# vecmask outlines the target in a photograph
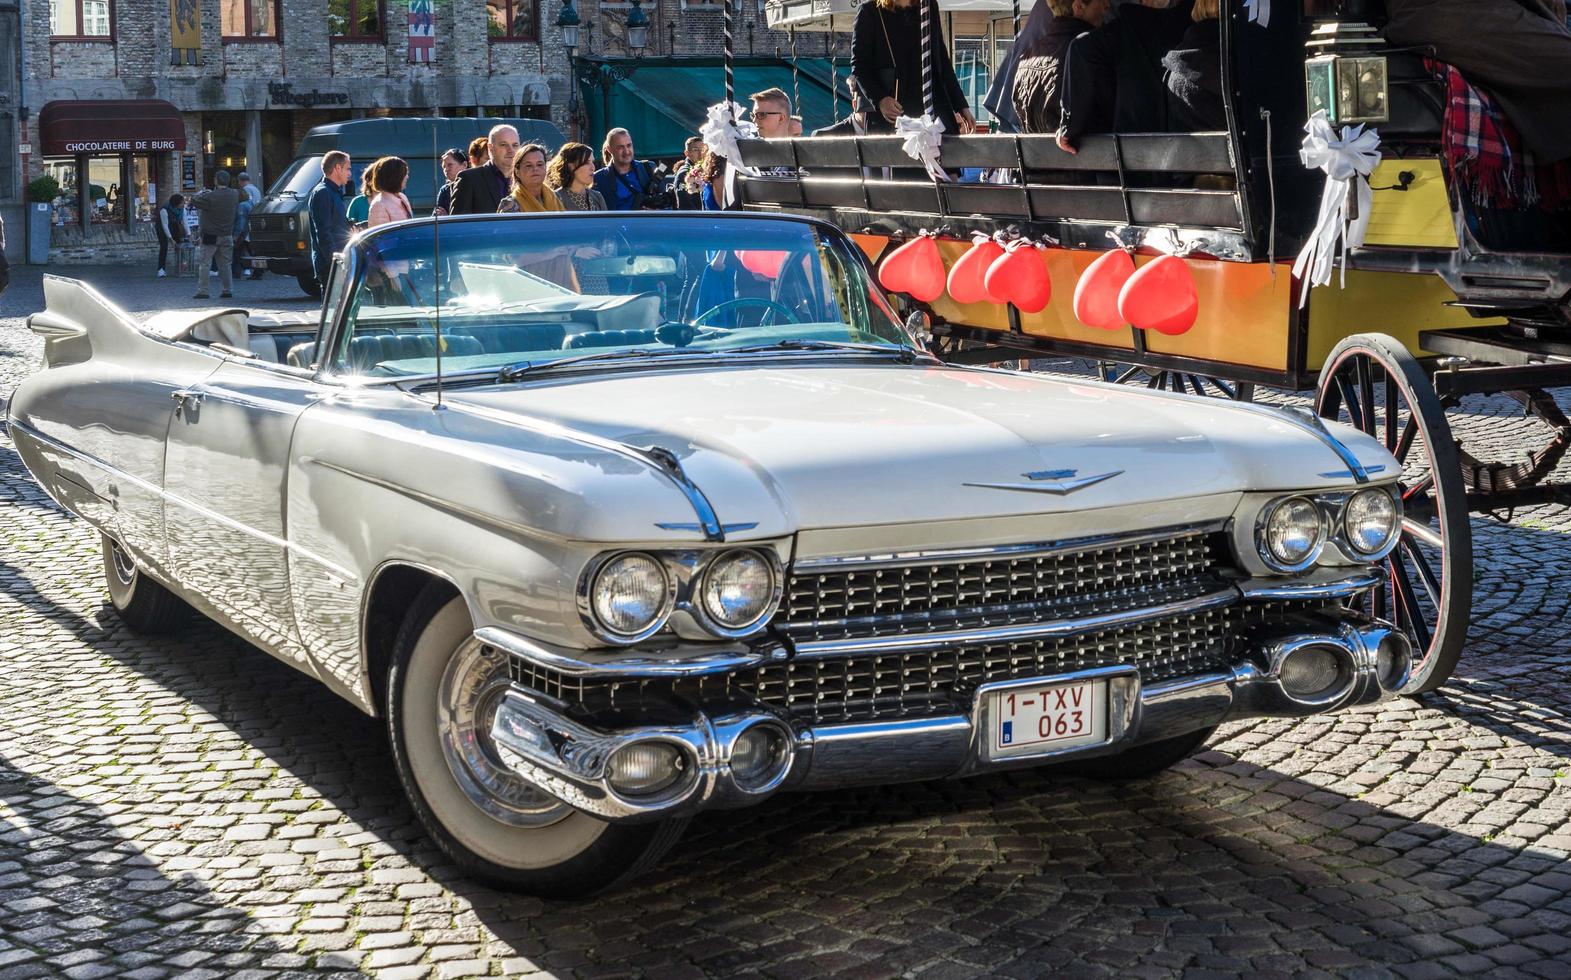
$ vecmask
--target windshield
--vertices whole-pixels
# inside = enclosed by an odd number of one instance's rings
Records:
[[[306,197],[323,178],[321,167],[322,156],[316,155],[295,159],[268,191],[269,196],[290,193],[300,197]],[[350,188],[358,188],[360,177],[366,164],[352,162]]]
[[[641,216],[579,213],[559,216],[510,216],[440,223],[439,260],[433,222],[390,229],[359,243],[361,265],[332,367],[339,372],[384,377],[434,373],[439,312],[444,373],[527,365],[592,354],[638,356],[759,347],[864,344],[897,351],[912,343],[846,238],[806,222],[694,213]]]

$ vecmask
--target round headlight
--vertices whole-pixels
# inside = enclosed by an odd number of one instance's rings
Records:
[[[714,624],[727,631],[741,630],[753,626],[771,612],[776,590],[776,578],[772,564],[761,554],[752,550],[742,550],[725,554],[715,559],[704,573],[700,599],[705,614]]]
[[[1384,490],[1368,489],[1354,494],[1348,501],[1344,510],[1343,525],[1346,542],[1358,557],[1370,557],[1383,553],[1391,543],[1398,530],[1400,519],[1397,507],[1391,494]]]
[[[657,629],[669,611],[670,594],[669,581],[664,566],[649,555],[633,553],[619,556],[606,563],[596,574],[591,593],[592,608],[595,619],[605,631],[619,638],[639,638]]]
[[[1314,502],[1305,497],[1291,497],[1276,503],[1264,517],[1260,543],[1261,556],[1269,564],[1281,570],[1298,571],[1313,561],[1323,544],[1325,529],[1320,510]]]

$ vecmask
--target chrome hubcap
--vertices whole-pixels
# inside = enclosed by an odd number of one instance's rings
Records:
[[[460,788],[473,804],[498,822],[519,827],[543,827],[560,821],[572,812],[571,808],[533,786],[503,765],[489,735],[498,705],[510,685],[505,654],[468,639],[452,656],[441,680],[438,696],[438,733],[446,763]]]
[[[122,548],[117,542],[112,542],[111,547],[111,558],[115,575],[120,584],[128,587],[133,584],[136,573],[134,564],[125,553]]]

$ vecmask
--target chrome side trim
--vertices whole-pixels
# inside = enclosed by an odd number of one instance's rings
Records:
[[[1238,402],[1236,407],[1262,414],[1266,414],[1294,425],[1312,435],[1337,454],[1357,483],[1364,484],[1371,481],[1370,473],[1353,452],[1333,435],[1320,417],[1311,410],[1288,406],[1275,406],[1252,402]]]
[[[1352,574],[1334,578],[1320,576],[1304,580],[1283,582],[1267,579],[1254,579],[1241,582],[1238,587],[1246,601],[1256,601],[1322,599],[1330,600],[1350,597],[1379,584],[1381,580],[1381,573],[1373,570],[1360,570]]]
[[[687,475],[675,454],[664,447],[637,447],[615,440],[596,436],[561,425],[450,399],[445,404],[448,410],[461,411],[471,415],[528,430],[544,436],[578,443],[638,461],[663,474],[684,495],[697,518],[707,541],[721,542],[725,541],[725,531],[710,501]]]
[[[614,680],[653,677],[692,677],[748,670],[787,656],[784,647],[776,645],[754,649],[733,645],[716,648],[687,646],[664,651],[642,651],[636,654],[623,650],[606,651],[586,650],[565,651],[551,648],[497,627],[482,627],[474,632],[475,640],[537,665],[575,677],[593,677]]]
[[[863,652],[893,651],[912,652],[956,645],[996,643],[1068,636],[1137,624],[1231,605],[1241,597],[1237,588],[1230,586],[1200,596],[1127,611],[1068,619],[919,634],[910,633],[820,641],[800,641],[795,644],[798,657],[808,658],[833,656]]]
[[[1226,522],[1221,520],[1199,524],[1173,526],[1127,535],[1107,534],[1046,543],[1018,544],[971,548],[798,559],[792,564],[791,573],[796,575],[929,564],[950,564],[980,559],[1019,559],[1056,556],[1097,547],[1138,545],[1186,534],[1208,534],[1223,530]]]
[[[69,446],[11,417],[8,428],[22,433],[41,444],[102,469],[105,473],[213,522],[247,535],[274,547],[286,550],[319,565],[349,585],[359,585],[359,575],[293,543],[234,520],[168,491],[90,454]]]

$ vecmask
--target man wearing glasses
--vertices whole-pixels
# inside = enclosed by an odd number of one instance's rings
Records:
[[[791,118],[792,109],[789,97],[782,89],[775,87],[753,94],[750,98],[752,102],[751,118],[757,127],[760,137],[765,139],[780,138],[788,138],[792,135]]]

